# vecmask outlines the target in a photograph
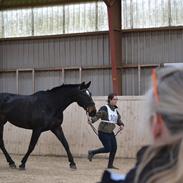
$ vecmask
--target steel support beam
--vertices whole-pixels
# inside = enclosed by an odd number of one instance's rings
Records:
[[[122,56],[121,39],[121,1],[119,0],[104,0],[107,6],[108,14],[109,32],[110,53],[110,58],[112,69],[112,76],[113,92],[117,93],[118,95],[122,95],[122,72],[120,69],[116,69],[121,65]]]

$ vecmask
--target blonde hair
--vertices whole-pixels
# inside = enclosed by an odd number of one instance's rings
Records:
[[[183,159],[182,161],[183,153],[183,67],[176,68],[170,67],[172,68],[162,69],[157,72],[157,92],[159,96],[159,101],[157,102],[153,93],[153,85],[149,90],[146,95],[147,99],[147,104],[146,108],[148,109],[146,115],[146,123],[150,128],[150,117],[154,114],[160,114],[165,124],[171,135],[167,141],[169,143],[161,146],[158,146],[155,144],[148,148],[144,155],[140,164],[137,169],[135,180],[135,183],[140,183],[140,175],[144,169],[147,164],[159,153],[161,149],[167,145],[172,153],[175,157],[168,165],[168,169],[166,166],[156,167],[152,167],[155,169],[154,174],[147,179],[146,183],[183,183]]]

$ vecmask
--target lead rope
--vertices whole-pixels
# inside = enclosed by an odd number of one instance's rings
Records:
[[[87,119],[88,123],[91,127],[95,134],[98,136],[98,132],[97,129],[93,126],[89,116],[88,112],[86,113],[87,115]],[[122,129],[119,128],[115,135],[116,137]]]
[[[116,137],[118,135],[120,131],[121,131],[123,130],[119,128],[115,135]]]
[[[89,116],[88,112],[86,113],[87,115],[87,119],[88,123],[91,127],[95,134],[98,136],[98,134],[97,129],[93,126]]]

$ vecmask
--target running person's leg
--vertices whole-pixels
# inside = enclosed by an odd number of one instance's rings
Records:
[[[111,134],[111,150],[109,155],[108,168],[112,168],[117,169],[117,168],[113,166],[113,164],[115,157],[117,149],[117,143],[116,138],[114,134],[115,133]]]
[[[111,152],[112,148],[111,139],[111,134],[107,133],[104,133],[99,131],[98,134],[99,138],[103,145],[103,147],[93,150],[89,150],[88,153],[88,157],[89,161],[92,161],[93,156],[96,154],[104,153],[108,153]]]

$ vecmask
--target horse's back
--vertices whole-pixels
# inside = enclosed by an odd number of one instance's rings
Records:
[[[0,111],[1,109],[3,104],[4,104],[10,100],[10,99],[16,95],[17,94],[5,93],[0,93]]]
[[[0,93],[0,121],[8,121],[16,126],[28,129],[38,128],[36,127],[43,126],[41,127],[47,126],[46,122],[50,122],[54,120],[52,119],[55,118],[55,110],[51,103],[49,99],[49,97],[46,92],[42,91],[41,91],[31,95],[19,95],[8,93]]]
[[[7,117],[9,114],[9,116],[16,115],[16,113],[20,115],[20,116],[25,114],[23,113],[28,111],[27,108],[33,99],[33,97],[29,96],[13,94],[9,93],[0,93],[0,114]]]

